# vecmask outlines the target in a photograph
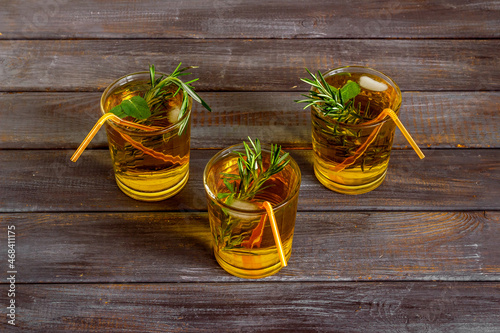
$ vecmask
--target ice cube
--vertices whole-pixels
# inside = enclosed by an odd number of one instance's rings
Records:
[[[168,119],[170,123],[176,123],[178,120],[179,114],[181,110],[180,107],[176,106],[172,108],[169,111],[168,115]]]
[[[251,202],[239,200],[235,199],[229,206],[239,210],[248,211],[257,210],[262,209],[256,204]],[[254,219],[259,218],[260,214],[243,213],[245,212],[235,211],[231,211],[233,210],[229,211],[228,210],[229,215],[242,220],[246,220],[249,221]]]
[[[259,206],[255,203],[235,199],[230,205],[232,207],[242,210],[259,210]]]
[[[380,92],[384,91],[388,89],[388,87],[385,83],[379,82],[367,76],[362,76],[360,77],[359,82],[360,86],[368,90],[374,91],[376,92]]]

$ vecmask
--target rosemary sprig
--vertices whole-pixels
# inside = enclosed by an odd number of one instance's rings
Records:
[[[265,170],[263,164],[261,146],[259,139],[255,139],[255,143],[249,136],[251,146],[244,142],[245,154],[238,152],[239,157],[237,161],[238,167],[238,174],[234,174],[222,173],[222,179],[229,192],[221,192],[217,194],[219,199],[225,199],[228,205],[235,200],[252,200],[258,193],[269,186],[263,186],[269,178],[283,170],[290,161],[286,159],[290,154],[284,153],[281,157],[281,146],[271,144],[271,151],[269,165]]]
[[[245,154],[238,152],[237,167],[238,165],[238,174],[222,173],[222,179],[228,191],[229,192],[220,192],[216,195],[219,199],[224,200],[226,204],[231,205],[235,200],[246,201],[251,200],[263,190],[272,185],[263,186],[271,177],[284,169],[289,162],[288,158],[289,154],[285,153],[281,156],[281,147],[277,145],[271,145],[271,151],[269,163],[266,169],[263,162],[261,146],[259,139],[253,141],[249,136],[250,145],[243,141]],[[259,220],[251,221],[243,221],[238,217],[228,213],[226,209],[222,209],[228,218],[222,220],[222,224],[218,229],[218,237],[216,237],[216,243],[221,245],[226,249],[233,249],[241,246],[243,240],[249,236],[253,229],[234,235],[232,233],[233,228],[242,224],[255,224]]]
[[[354,99],[361,91],[359,84],[349,79],[344,86],[338,89],[328,84],[319,70],[316,76],[306,68],[312,79],[301,78],[301,81],[310,84],[313,88],[308,95],[302,94],[308,99],[297,100],[294,102],[301,103],[307,103],[304,109],[313,106],[320,110],[323,114],[343,123],[355,124],[365,120],[364,113],[361,109],[361,104],[355,105]]]
[[[191,85],[191,84],[199,79],[194,79],[185,83],[179,79],[180,76],[192,74],[184,71],[193,68],[198,68],[195,66],[180,68],[182,63],[181,62],[171,74],[166,77],[162,76],[158,78],[155,77],[155,65],[149,65],[150,79],[150,87],[143,96],[135,96],[128,100],[124,100],[109,111],[122,118],[130,116],[139,120],[145,120],[149,118],[157,112],[166,100],[174,97],[179,93],[183,93],[183,99],[179,114],[177,119],[182,119],[187,110],[190,95],[193,100],[199,103],[209,111],[212,110],[205,101],[200,98]],[[182,123],[179,129],[179,136],[183,132],[190,118],[186,118]],[[175,93],[163,89],[172,84],[178,87]]]

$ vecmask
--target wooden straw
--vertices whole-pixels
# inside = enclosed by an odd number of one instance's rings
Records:
[[[268,201],[264,201],[263,205],[267,212],[267,214],[269,218],[274,238],[279,255],[279,258],[283,267],[286,267],[287,265],[281,241],[281,239],[277,225],[273,209],[271,205]]]
[[[157,127],[152,127],[138,124],[122,119],[114,114],[109,112],[101,116],[83,141],[75,152],[70,159],[72,162],[76,162],[80,156],[105,122],[109,119],[116,123],[146,131],[154,131],[160,129]]]
[[[396,124],[410,144],[416,152],[420,159],[423,159],[425,156],[397,116],[395,112],[392,109],[386,108],[375,118],[362,124],[364,125],[369,125],[380,121],[388,115]],[[333,171],[338,172],[342,171],[347,167],[351,165],[365,152],[369,145],[373,142],[380,131],[382,125],[379,125],[370,135],[364,143],[355,151],[353,155],[347,158],[341,163],[336,165],[333,169]]]

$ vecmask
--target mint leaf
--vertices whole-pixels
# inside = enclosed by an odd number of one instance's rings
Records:
[[[109,112],[114,114],[121,118],[123,118],[127,116],[131,116],[138,119],[146,119],[151,116],[151,112],[147,103],[145,99],[139,96],[135,96],[130,99],[122,101],[122,103],[112,108]]]
[[[345,103],[349,100],[357,96],[361,91],[359,84],[355,82],[349,80],[340,90],[341,98],[344,103]]]
[[[121,118],[123,118],[127,116],[127,114],[123,111],[121,104],[112,108],[109,112],[110,112]]]
[[[121,105],[122,111],[128,115],[138,119],[147,119],[151,114],[148,104],[145,99],[139,96],[135,96],[130,99],[122,101]]]

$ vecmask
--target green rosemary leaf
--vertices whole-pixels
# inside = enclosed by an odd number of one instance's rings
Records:
[[[183,90],[184,90],[196,101],[200,103],[201,103],[201,100],[197,94],[187,85],[183,82],[179,80],[179,82],[181,85]]]
[[[220,174],[224,176],[224,178],[225,178],[229,180],[239,179],[239,176],[235,174],[223,173]]]
[[[246,175],[246,161],[244,160],[242,155],[241,154],[237,162],[238,163],[238,167],[240,172],[240,175]]]
[[[309,79],[301,78],[300,80],[311,85],[312,86],[317,88],[320,89],[322,88],[320,84],[319,84],[315,81]]]
[[[180,93],[178,92],[182,90],[182,89],[179,85],[176,91],[172,96],[173,97],[174,97],[178,94],[176,93]]]
[[[219,193],[218,192],[217,197],[220,199],[224,199],[231,195],[230,193],[221,193],[223,192]]]
[[[234,191],[234,187],[227,179],[223,178],[223,181],[226,186],[231,193],[234,193],[235,189]]]
[[[191,88],[190,84],[199,80],[199,78],[197,78],[190,81],[184,83],[189,86],[191,89],[192,87]],[[187,75],[187,73],[184,74]],[[181,75],[183,75],[182,73]]]
[[[200,68],[197,66],[187,66],[182,68],[177,71],[178,75],[178,76],[183,75],[188,75],[192,73],[182,73],[186,71],[186,70]],[[177,67],[180,67],[180,63],[179,66]]]
[[[329,85],[321,74],[320,70],[319,72],[318,70],[318,76],[320,79],[321,85],[324,90],[328,93],[327,96],[334,96],[335,93],[337,93],[337,89]]]
[[[180,72],[179,69],[182,64],[182,62],[179,62],[179,63],[174,71],[173,70],[172,76],[175,76],[173,75],[178,76],[175,74],[179,74],[177,73],[182,72],[182,69]]]
[[[210,107],[205,101],[200,98],[202,106],[209,111],[212,111]]]
[[[287,157],[288,159],[289,153],[286,153],[284,154],[280,157],[276,163],[277,164],[279,164],[286,160]],[[285,162],[288,163],[288,161]]]
[[[247,158],[246,163],[248,168],[250,168],[255,167],[252,164],[252,158],[253,156],[247,143],[245,142],[243,142],[243,143]]]

